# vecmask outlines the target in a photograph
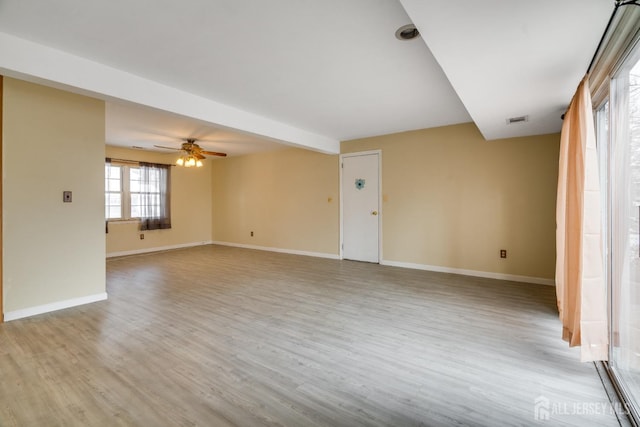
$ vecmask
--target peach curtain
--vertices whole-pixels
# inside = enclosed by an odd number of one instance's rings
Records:
[[[606,284],[603,272],[600,195],[593,111],[587,76],[580,84],[565,116],[561,134],[556,220],[556,291],[559,314],[563,327],[563,339],[569,342],[569,346],[581,346],[581,361],[608,360],[608,338],[606,296]]]

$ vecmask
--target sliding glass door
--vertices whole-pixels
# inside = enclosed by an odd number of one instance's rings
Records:
[[[600,154],[602,178],[608,190],[607,217],[606,226],[608,241],[604,242],[609,249],[607,263],[608,269],[611,325],[610,344],[610,368],[629,401],[636,408],[640,408],[640,59],[640,49],[635,49],[635,55],[630,56],[616,74],[611,87],[611,116],[602,109],[597,111],[596,118],[599,130],[603,126],[610,127],[611,143],[604,134],[599,132]]]

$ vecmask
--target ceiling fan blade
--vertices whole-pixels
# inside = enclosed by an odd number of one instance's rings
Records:
[[[180,151],[183,150],[180,148],[168,147],[156,145],[153,146],[155,147],[165,149]]]
[[[198,159],[203,160],[201,159],[205,159],[207,158],[199,153],[193,153],[193,157],[194,156]]]
[[[212,156],[216,156],[225,157],[228,155],[226,153],[216,152],[201,150],[200,153]]]

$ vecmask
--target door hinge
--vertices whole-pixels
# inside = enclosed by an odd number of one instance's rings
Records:
[[[343,162],[342,164],[341,162],[341,168],[345,167],[344,166]]]

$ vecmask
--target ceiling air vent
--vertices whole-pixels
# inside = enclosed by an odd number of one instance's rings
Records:
[[[527,114],[526,116],[522,116],[514,117],[506,119],[506,124],[508,125],[520,123],[527,122],[529,121],[529,117]]]

